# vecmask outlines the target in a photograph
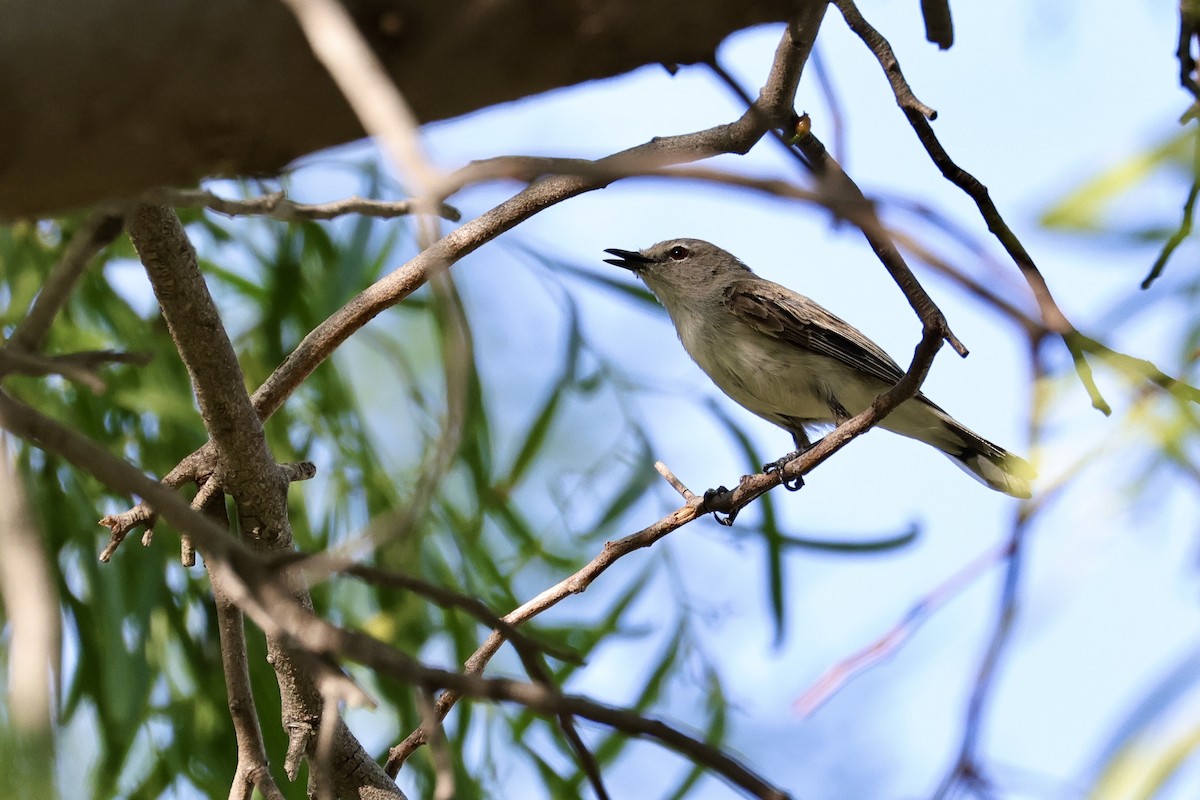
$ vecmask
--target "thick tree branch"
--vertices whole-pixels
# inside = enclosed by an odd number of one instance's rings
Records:
[[[315,58],[289,11],[278,3],[213,0],[203,3],[143,3],[130,0],[76,4],[49,14],[42,0],[6,0],[0,35],[0,103],[6,122],[0,129],[0,218],[54,214],[109,198],[132,197],[158,185],[193,185],[204,176],[272,174],[302,155],[361,137],[363,130],[331,79]],[[624,73],[650,63],[688,64],[706,60],[730,32],[788,18],[795,0],[694,0],[683,13],[659,3],[596,3],[591,0],[557,0],[534,14],[519,0],[448,0],[404,3],[345,0],[346,7],[422,123],[443,119],[565,86]]]
[[[236,499],[242,536],[252,548],[268,551],[288,551],[293,546],[286,499],[289,476],[276,464],[267,447],[261,422],[249,398],[234,350],[200,272],[197,257],[175,213],[161,206],[137,206],[129,215],[128,230],[149,277],[174,342],[188,370],[205,425],[215,449],[218,471],[212,479]],[[310,759],[314,743],[307,733],[320,724],[323,706],[316,682],[317,676],[301,663],[286,642],[268,632],[268,658],[277,673],[283,706],[283,724],[294,742],[303,740]],[[399,796],[359,743],[347,733],[336,738],[333,784],[339,792],[360,791],[364,781]],[[289,581],[290,595],[301,608],[312,608],[308,592],[301,582]],[[358,772],[375,766],[376,776],[359,777]]]

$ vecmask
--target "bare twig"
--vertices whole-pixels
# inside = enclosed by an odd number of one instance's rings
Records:
[[[936,120],[937,112],[917,99],[902,73],[898,61],[887,40],[865,20],[852,0],[833,0],[849,27],[875,54],[889,81],[898,105],[907,112],[913,112],[929,120]]]
[[[665,463],[660,460],[654,462],[654,467],[659,474],[681,495],[685,502],[689,503],[697,501],[697,496],[679,479],[674,474],[666,465]]]
[[[416,213],[416,206],[413,200],[383,201],[355,196],[321,204],[305,204],[292,201],[281,191],[255,197],[232,199],[224,198],[204,189],[173,189],[164,188],[151,191],[142,196],[145,202],[179,208],[204,208],[230,217],[256,215],[284,221],[330,220],[348,214],[385,219],[390,219]],[[461,213],[453,207],[442,203],[435,209],[442,218],[456,222],[461,219]]]
[[[1149,272],[1140,285],[1143,290],[1149,289],[1154,282],[1162,273],[1168,261],[1178,247],[1191,233],[1193,225],[1194,212],[1198,194],[1200,194],[1200,177],[1191,186],[1183,206],[1183,212],[1180,224],[1164,244]]]
[[[66,301],[71,290],[92,259],[122,232],[122,216],[107,209],[93,211],[76,232],[46,279],[27,316],[19,323],[7,342],[8,347],[32,351],[40,350],[53,319]]]
[[[255,787],[268,800],[283,800],[283,795],[272,777],[251,687],[242,613],[225,590],[222,578],[209,567],[209,573],[217,619],[223,670],[225,679],[229,710],[237,743],[238,761],[230,791],[230,800],[249,800]],[[222,527],[229,527],[223,492],[218,489],[208,493],[206,500],[198,505],[193,502],[193,507]],[[201,487],[216,486],[216,480],[209,480]]]
[[[785,136],[773,130],[774,137],[817,178],[820,190],[815,200],[825,205],[838,216],[848,219],[858,226],[877,256],[904,294],[910,305],[925,326],[933,325],[959,355],[965,357],[969,352],[950,328],[943,314],[914,276],[876,213],[873,205],[812,132],[809,118],[805,115],[792,120],[793,133]],[[725,71],[714,63],[710,65],[727,86],[745,102],[749,102],[748,93]]]
[[[369,584],[385,588],[407,591],[430,600],[443,608],[462,610],[489,627],[501,630],[509,641],[531,653],[541,652],[563,661],[577,664],[582,662],[576,653],[556,645],[540,641],[517,630],[477,598],[434,584],[395,570],[387,570],[320,554],[309,557],[276,560],[275,564],[293,570],[300,570],[305,578],[313,581],[331,573],[339,573],[358,578]]]
[[[85,351],[55,355],[44,355],[18,347],[0,347],[0,377],[9,374],[18,374],[36,377],[57,374],[86,387],[95,393],[101,393],[105,387],[104,381],[95,370],[102,365],[116,363],[142,365],[148,363],[151,357],[149,353],[131,353],[111,351]]]
[[[921,108],[905,102],[911,93],[899,72],[890,70],[889,65],[895,65],[895,58],[885,40],[867,23],[851,0],[835,0],[847,22],[872,50],[887,72],[899,104],[921,143],[943,176],[964,191],[976,204],[988,227],[1009,254],[1032,290],[1046,325],[1060,335],[1072,357],[1079,377],[1090,397],[1094,407],[1106,415],[1111,414],[1111,408],[1101,394],[1094,378],[1078,333],[1057,304],[1042,274],[1020,241],[1007,224],[990,198],[987,188],[979,180],[956,164],[944,149],[929,123],[934,117],[924,113]]]
[[[1200,128],[1194,131],[1194,142],[1192,167],[1193,181],[1183,206],[1182,218],[1178,227],[1166,241],[1147,275],[1141,284],[1143,290],[1149,289],[1152,284],[1162,273],[1168,261],[1179,246],[1192,233],[1195,207],[1200,192]]]
[[[959,593],[1008,554],[1010,546],[1006,544],[984,553],[972,560],[923,597],[891,628],[874,642],[828,668],[795,702],[794,707],[801,716],[808,716],[818,709],[847,683],[859,674],[889,657],[900,648],[931,614]]]
[[[796,137],[795,146],[801,152],[819,180],[824,193],[838,199],[837,207],[846,206],[856,210],[855,216],[847,217],[858,226],[885,268],[904,293],[910,305],[927,329],[932,327],[961,356],[965,357],[968,351],[959,339],[955,336],[943,314],[910,270],[874,209],[861,190],[832,157],[817,137],[810,130]]]

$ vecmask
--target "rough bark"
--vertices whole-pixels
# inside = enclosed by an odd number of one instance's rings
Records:
[[[168,184],[186,184],[208,175],[272,174],[298,156],[362,136],[361,129],[282,4],[267,0],[156,1],[8,0],[0,5],[0,218],[52,214]],[[795,0],[693,0],[685,5],[622,0],[347,0],[347,4],[420,118],[428,123],[560,87],[620,74],[647,63],[692,63],[709,57],[723,38],[736,29],[787,18]]]

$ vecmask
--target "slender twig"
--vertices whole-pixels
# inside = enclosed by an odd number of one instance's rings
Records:
[[[150,353],[130,353],[111,351],[85,351],[48,356],[18,347],[0,347],[0,377],[9,374],[17,374],[35,377],[50,375],[59,375],[84,386],[97,394],[103,392],[105,383],[96,370],[101,365],[118,363],[141,365],[150,362]]]
[[[384,219],[390,219],[417,213],[414,200],[384,201],[354,196],[322,204],[305,204],[292,201],[281,191],[260,196],[234,199],[222,197],[203,189],[178,189],[160,188],[142,195],[145,202],[179,208],[204,208],[230,217],[256,215],[289,222],[296,221],[330,220],[348,214]],[[461,213],[451,205],[439,204],[436,212],[445,219],[456,222],[461,219]]]
[[[1011,547],[1007,544],[978,555],[915,603],[896,624],[875,641],[853,654],[840,660],[827,669],[795,702],[793,707],[802,716],[808,716],[819,708],[852,679],[894,654],[916,631],[930,615],[1004,558]]]
[[[420,579],[393,569],[384,569],[318,554],[314,556],[283,560],[278,559],[273,563],[294,570],[299,569],[307,580],[317,580],[330,573],[338,573],[354,577],[374,586],[411,592],[429,600],[444,608],[454,608],[462,610],[489,627],[501,630],[509,641],[534,653],[542,652],[562,661],[578,664],[582,662],[578,654],[565,648],[538,640],[517,630],[477,598]]]
[[[66,301],[71,290],[93,258],[122,232],[122,216],[108,209],[101,209],[91,213],[72,237],[59,260],[46,278],[26,317],[19,322],[6,344],[10,347],[32,351],[40,350],[53,320]]]
[[[233,602],[225,590],[222,578],[209,567],[210,584],[212,588],[229,709],[237,745],[238,761],[229,797],[249,799],[255,787],[268,800],[283,800],[283,795],[271,775],[265,746],[251,686],[242,612]],[[192,506],[222,527],[229,527],[223,492],[215,488],[198,507],[194,502]],[[215,479],[204,484],[216,486]]]
[[[1181,243],[1190,235],[1193,228],[1193,217],[1198,194],[1200,194],[1200,179],[1196,179],[1191,186],[1183,206],[1183,213],[1181,221],[1178,227],[1166,241],[1147,275],[1140,285],[1143,290],[1149,289],[1156,279],[1160,277],[1168,261]]]
[[[1106,415],[1111,414],[1111,409],[1096,384],[1078,333],[1057,304],[1042,274],[1018,238],[1007,224],[990,198],[987,187],[953,161],[940,143],[928,121],[934,118],[906,99],[912,96],[897,67],[893,72],[888,65],[895,66],[895,57],[886,41],[862,16],[852,0],[835,0],[851,28],[861,37],[887,71],[899,104],[922,145],[943,176],[964,191],[976,204],[989,229],[1009,254],[1032,290],[1046,325],[1061,336],[1073,360],[1077,373],[1095,408]]]
[[[857,185],[831,156],[818,138],[810,130],[796,137],[794,145],[804,156],[820,182],[823,192],[839,199],[839,204],[859,209],[859,213],[850,219],[858,226],[882,264],[903,292],[910,305],[926,327],[935,329],[960,356],[966,357],[967,349],[951,330],[943,314],[913,274],[877,215],[873,206]]]
[[[816,177],[819,183],[819,201],[840,217],[848,219],[858,226],[878,258],[900,288],[914,311],[925,326],[933,326],[960,356],[966,357],[968,350],[950,328],[943,314],[912,273],[879,218],[873,205],[812,132],[806,115],[793,120],[794,135],[784,136],[777,130],[772,131],[774,137]],[[748,93],[730,74],[714,61],[709,65],[722,81],[745,102],[750,102]]]
[[[653,465],[656,470],[681,496],[687,503],[695,502],[698,498],[661,460],[657,460]]]
[[[1147,275],[1141,284],[1143,290],[1149,289],[1152,284],[1162,273],[1168,261],[1179,246],[1192,233],[1195,208],[1200,189],[1200,128],[1194,131],[1194,142],[1192,166],[1193,181],[1183,206],[1182,218],[1178,227],[1166,241]]]
[[[833,0],[849,27],[875,54],[889,81],[898,105],[907,112],[913,112],[929,120],[936,120],[937,112],[917,99],[902,73],[897,59],[888,41],[872,26],[863,17],[852,0]]]

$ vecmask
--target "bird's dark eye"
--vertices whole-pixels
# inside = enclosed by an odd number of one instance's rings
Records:
[[[690,251],[686,247],[680,246],[675,246],[668,251],[668,256],[672,259],[677,261],[685,259],[690,255]]]

